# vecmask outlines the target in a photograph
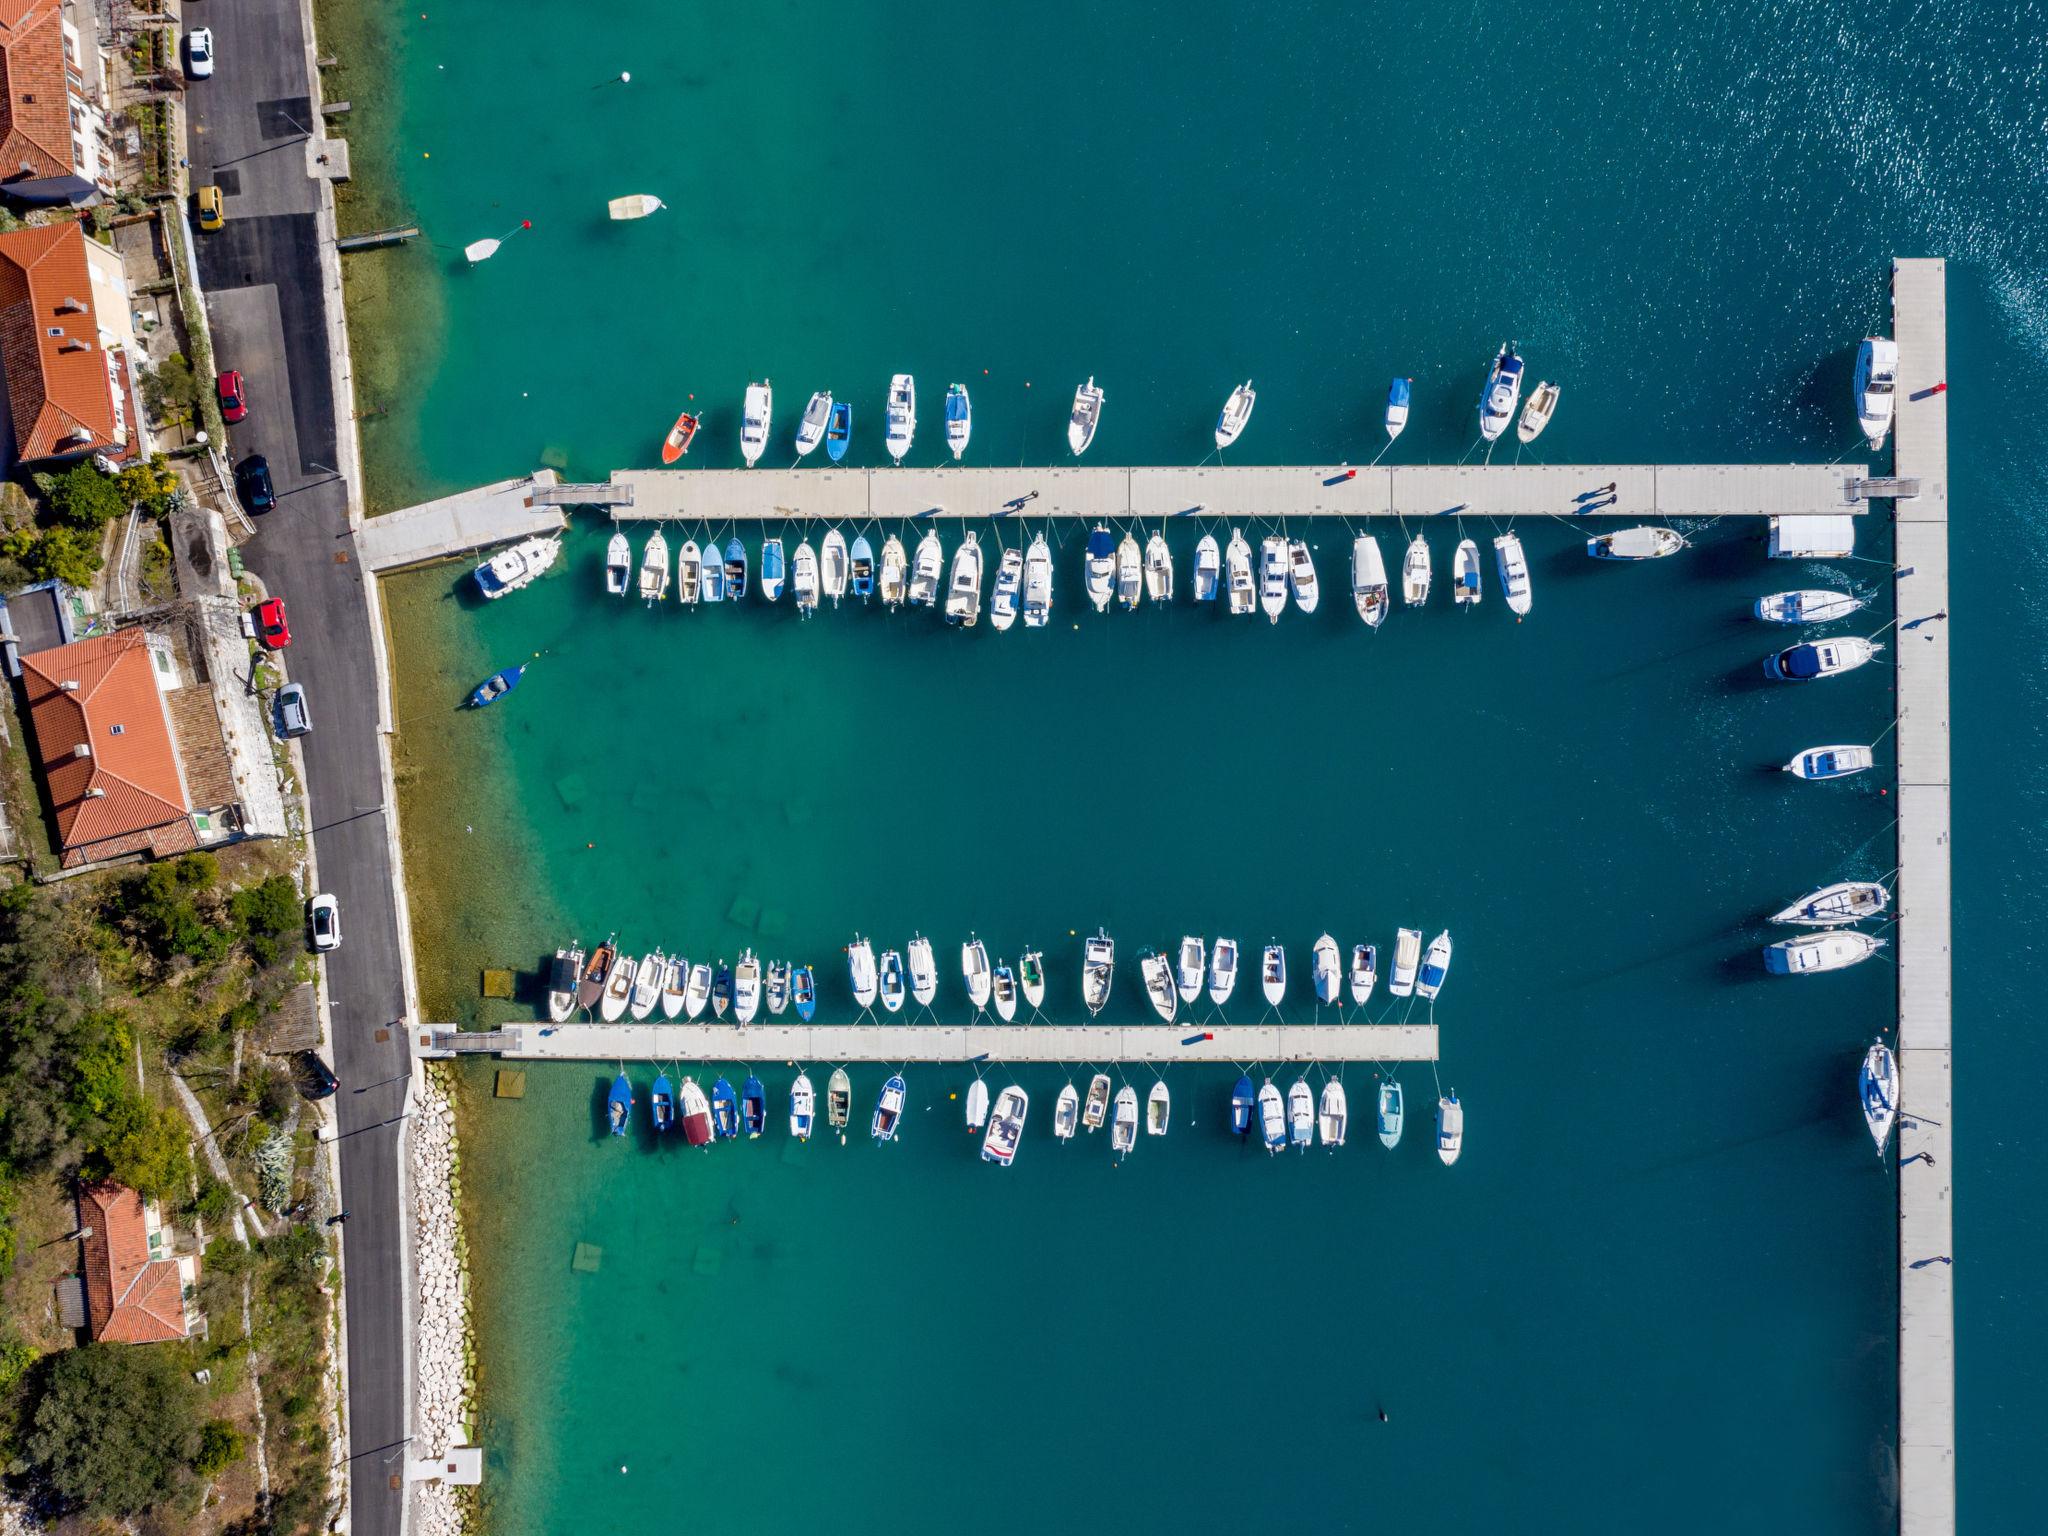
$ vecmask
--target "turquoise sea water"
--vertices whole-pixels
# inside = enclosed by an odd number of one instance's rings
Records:
[[[1895,1412],[1892,1191],[1853,1110],[1854,1062],[1892,1010],[1889,962],[1803,986],[1760,978],[1761,914],[1824,880],[1891,869],[1887,779],[1801,787],[1759,770],[1811,742],[1874,738],[1890,714],[1887,671],[1787,692],[1751,680],[1770,640],[1741,611],[1793,575],[1724,523],[1684,559],[1637,571],[1594,567],[1557,523],[1523,524],[1538,590],[1530,622],[1437,604],[1368,638],[1335,595],[1313,621],[1228,625],[1197,612],[1082,615],[1072,540],[1060,555],[1061,623],[1039,635],[949,634],[922,615],[645,612],[596,597],[602,537],[580,531],[566,575],[484,613],[451,599],[446,571],[394,586],[412,739],[487,667],[542,652],[522,690],[421,771],[481,869],[426,986],[467,990],[473,954],[537,956],[569,932],[733,954],[748,940],[827,963],[852,930],[1047,948],[1056,997],[1072,998],[1078,933],[1106,922],[1124,943],[1117,1011],[1138,1016],[1130,960],[1186,930],[1288,940],[1298,976],[1317,932],[1390,943],[1396,923],[1453,928],[1460,952],[1441,1005],[1446,1079],[1470,1105],[1466,1159],[1443,1171],[1421,1137],[1273,1166],[1218,1134],[1229,1075],[1175,1074],[1176,1131],[1123,1166],[1045,1133],[1057,1072],[1026,1074],[1040,1117],[1007,1175],[977,1165],[956,1118],[966,1070],[916,1072],[905,1144],[728,1147],[706,1158],[595,1135],[596,1068],[534,1071],[524,1103],[479,1105],[468,1158],[478,1214],[493,1518],[521,1533],[644,1520],[746,1498],[860,1529],[1023,1528],[1094,1512],[1134,1530],[1261,1526],[1719,1530],[1742,1518],[1813,1532],[1884,1528]],[[2041,177],[2020,146],[2038,120],[2040,11],[1789,5],[1768,16],[1612,6],[1392,17],[1184,6],[984,15],[913,5],[869,19],[802,5],[769,16],[624,5],[601,30],[507,28],[462,2],[405,23],[406,187],[443,247],[535,220],[486,268],[447,272],[451,336],[393,443],[416,444],[423,490],[517,473],[548,453],[579,477],[643,461],[691,391],[709,414],[703,458],[731,462],[744,382],[774,376],[787,425],[810,387],[853,398],[870,463],[886,376],[913,369],[932,403],[949,377],[975,388],[977,459],[1046,461],[1079,377],[1105,384],[1102,462],[1190,462],[1238,378],[1261,389],[1242,460],[1370,458],[1386,377],[1413,375],[1418,409],[1397,458],[1457,460],[1486,358],[1506,334],[1567,390],[1544,459],[1829,459],[1856,446],[1845,402],[1854,339],[1883,323],[1892,253],[1951,256],[1957,655],[1959,1174],[1964,1516],[2007,1525],[2037,1475],[2019,1429],[2040,1395],[2042,1328],[2013,1277],[2039,1246],[2018,1203],[2041,1158],[2019,1135],[2026,1083],[2004,1064],[2041,967],[2006,891],[2038,855],[2038,676],[1999,657],[2039,654],[2040,605],[2010,585],[2041,510],[2005,412],[2041,344],[2042,233],[2017,214]],[[658,191],[672,211],[614,227],[605,197]],[[1881,563],[1832,571],[1889,608]],[[1325,583],[1341,579],[1343,531],[1317,535]],[[599,1275],[568,1273],[576,1240],[604,1246]]]

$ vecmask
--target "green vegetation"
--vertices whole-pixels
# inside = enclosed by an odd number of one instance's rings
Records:
[[[103,562],[101,550],[107,525],[137,506],[147,516],[162,519],[180,505],[186,492],[166,457],[158,453],[145,462],[131,464],[113,476],[101,472],[87,459],[60,471],[34,473],[30,478],[47,506],[48,516],[39,527],[32,503],[20,486],[10,483],[0,493],[0,577],[20,576],[29,580],[60,579],[77,588],[89,587]],[[169,568],[167,547],[163,567]]]
[[[194,1388],[173,1351],[162,1348],[90,1344],[48,1356],[41,1367],[29,1429],[22,1447],[41,1483],[69,1509],[105,1516],[137,1515],[179,1495],[201,1447]]]
[[[140,385],[144,406],[151,416],[167,425],[183,427],[192,424],[203,411],[206,387],[197,376],[189,360],[181,353],[172,353],[156,366],[143,372]]]

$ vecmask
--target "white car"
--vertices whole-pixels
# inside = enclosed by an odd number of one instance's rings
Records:
[[[210,28],[202,27],[189,31],[186,36],[189,75],[195,79],[209,78],[214,72],[215,64],[214,44]]]
[[[336,950],[341,942],[337,899],[332,895],[323,893],[312,898],[308,905],[309,924],[313,948],[320,952]]]

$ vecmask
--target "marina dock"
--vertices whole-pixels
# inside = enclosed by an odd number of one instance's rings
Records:
[[[840,521],[923,518],[1069,517],[1102,522],[1152,521],[1194,515],[1245,523],[1291,519],[1587,517],[1652,521],[1863,513],[1866,464],[1845,462],[1831,465],[1591,465],[1405,466],[1007,467],[619,470],[610,483],[630,493],[630,502],[611,509],[614,520],[710,522],[819,518]],[[1612,483],[1615,499],[1580,513],[1581,499]]]
[[[1899,1228],[1899,1507],[1901,1536],[1952,1536],[1956,1526],[1951,1013],[1951,828],[1949,688],[1945,261],[1921,258],[1893,262],[1893,332],[1900,350],[1895,416],[1895,473],[1918,482],[1918,496],[1895,502],[1898,636],[1894,647],[1898,704],[1898,1059],[1900,1096],[1897,1184]]]
[[[562,511],[542,500],[542,493],[557,483],[553,471],[543,469],[531,476],[498,482],[405,509],[364,519],[356,535],[358,557],[372,573],[382,574],[459,555],[538,534],[560,531],[566,525]]]
[[[506,1059],[669,1062],[785,1061],[956,1064],[971,1062],[1105,1064],[1422,1062],[1438,1059],[1438,1032],[1435,1024],[1329,1025],[1086,1025],[1034,1024],[912,1025],[688,1024],[650,1021],[642,1023],[515,1024],[488,1031],[461,1032],[453,1025],[423,1025],[414,1030],[415,1053],[428,1058],[483,1051]]]

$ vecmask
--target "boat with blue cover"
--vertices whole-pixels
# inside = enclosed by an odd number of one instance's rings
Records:
[[[1479,405],[1479,425],[1482,438],[1489,443],[1497,439],[1513,419],[1522,386],[1523,360],[1516,354],[1515,342],[1509,341],[1502,346],[1489,372]]]
[[[724,1018],[733,1001],[734,993],[734,975],[732,967],[721,958],[715,967],[712,991],[712,1008],[716,1018]]]
[[[1872,767],[1874,762],[1873,748],[1866,745],[1838,744],[1807,749],[1783,766],[1783,770],[1803,779],[1818,781],[1855,775]]]
[[[1765,675],[1773,680],[1799,682],[1837,675],[1864,666],[1884,648],[1862,637],[1846,636],[1827,640],[1799,644],[1767,657],[1762,665]]]
[[[750,1073],[743,1084],[741,1094],[741,1109],[744,1128],[749,1139],[759,1138],[765,1128],[766,1114],[766,1099],[765,1088],[758,1076]]]
[[[875,566],[873,549],[865,535],[859,535],[853,540],[849,554],[850,590],[853,595],[865,601],[872,595],[874,588]]]
[[[851,405],[845,401],[838,401],[833,404],[824,444],[830,461],[836,464],[843,459],[850,441],[851,419]]]
[[[871,1125],[871,1135],[878,1141],[886,1142],[895,1140],[907,1093],[907,1086],[902,1074],[894,1074],[887,1080],[879,1096]]]
[[[778,600],[783,590],[786,576],[785,559],[782,540],[778,537],[765,540],[762,549],[760,587],[762,597],[771,603]]]
[[[811,967],[806,964],[795,967],[791,982],[791,999],[800,1020],[808,1024],[813,1018],[816,1002],[814,974]]]
[[[487,707],[503,697],[517,686],[525,669],[523,665],[507,668],[495,673],[471,693],[468,704],[473,708]]]
[[[720,1139],[736,1137],[741,1129],[738,1098],[728,1080],[721,1075],[714,1083],[711,1094],[711,1103],[714,1134]]]
[[[724,553],[725,598],[730,601],[740,601],[745,597],[748,583],[748,563],[745,547],[738,537],[734,536],[727,542]]]
[[[1241,1136],[1247,1133],[1251,1126],[1256,1093],[1252,1079],[1247,1074],[1241,1076],[1232,1094],[1230,1106],[1230,1122],[1232,1133]]]
[[[1384,419],[1385,432],[1390,442],[1398,437],[1405,427],[1410,414],[1412,387],[1412,381],[1407,378],[1394,378],[1390,385]]]
[[[971,405],[965,384],[955,382],[949,386],[944,403],[944,416],[946,440],[953,459],[958,462],[966,451],[971,433]]]
[[[612,1136],[621,1137],[626,1134],[633,1100],[630,1080],[622,1069],[615,1078],[609,1091],[608,1100],[609,1129]]]
[[[651,1092],[650,1105],[653,1128],[658,1133],[666,1133],[673,1127],[675,1115],[675,1099],[671,1080],[665,1073],[657,1076]]]

